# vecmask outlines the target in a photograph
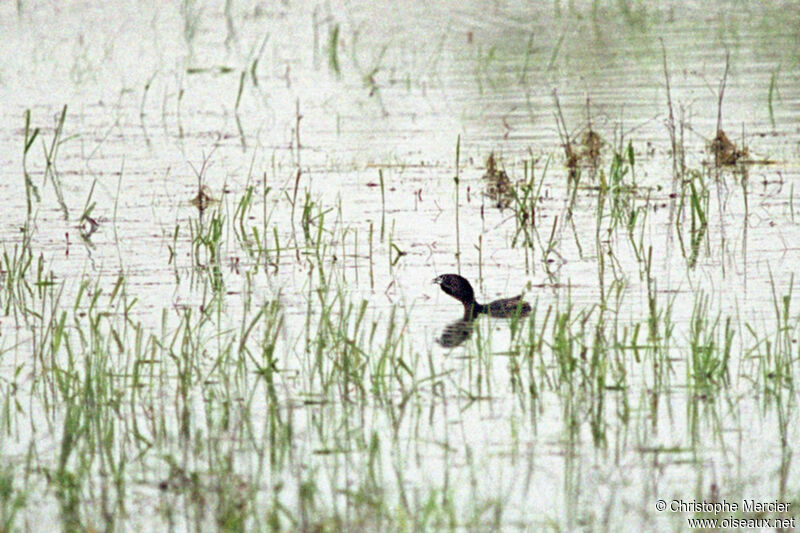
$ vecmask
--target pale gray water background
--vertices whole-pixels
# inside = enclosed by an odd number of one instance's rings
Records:
[[[132,318],[159,334],[165,308],[169,332],[177,327],[179,311],[208,303],[208,272],[196,271],[188,226],[199,214],[190,204],[205,157],[204,179],[229,222],[248,184],[256,188],[252,225],[260,228],[265,179],[271,220],[284,244],[302,232],[299,211],[291,218],[290,197],[310,198],[322,212],[332,254],[324,262],[342,296],[357,305],[364,299],[382,340],[392,311],[404,321],[400,353],[422,378],[435,375],[440,386],[421,386],[412,407],[395,408],[357,396],[351,403],[328,397],[322,405],[303,403],[319,393],[306,365],[305,335],[318,321],[314,262],[288,245],[276,265],[257,264],[227,226],[220,263],[224,294],[223,328],[239,329],[245,300],[279,300],[285,319],[278,341],[280,409],[293,426],[291,459],[286,467],[261,470],[257,451],[245,444],[267,432],[264,384],[249,377],[250,417],[217,439],[234,451],[230,475],[249,487],[254,504],[279,502],[295,514],[300,484],[311,481],[320,496],[309,523],[332,528],[327,518],[338,512],[349,530],[372,529],[353,493],[372,490],[386,506],[382,528],[404,528],[399,516],[452,502],[452,528],[561,531],[686,530],[685,514],[654,511],[657,499],[788,501],[800,509],[800,486],[792,455],[800,434],[794,387],[778,403],[767,403],[756,385],[754,353],[742,354],[750,334],[739,328],[729,387],[705,403],[686,388],[687,325],[700,290],[709,296],[711,316],[721,312],[756,327],[764,337],[776,327],[774,298],[789,294],[792,275],[800,265],[800,197],[793,199],[800,155],[800,13],[797,4],[689,3],[432,3],[228,3],[228,11],[215,3],[84,2],[27,4],[0,6],[0,162],[1,234],[6,252],[22,242],[27,209],[22,164],[25,109],[41,132],[26,162],[43,199],[33,207],[31,247],[63,285],[62,304],[69,310],[84,278],[110,291],[120,273],[126,277]],[[562,392],[543,388],[536,399],[510,391],[508,322],[482,320],[478,338],[451,352],[434,343],[444,325],[459,317],[460,307],[430,282],[438,274],[456,271],[455,157],[460,135],[459,237],[461,270],[484,300],[525,292],[541,321],[547,306],[567,304],[586,310],[600,301],[595,188],[580,189],[567,225],[567,170],[554,116],[554,88],[572,133],[587,125],[587,97],[593,127],[609,144],[623,135],[636,151],[636,183],[651,195],[644,236],[653,250],[653,275],[663,304],[672,301],[674,367],[670,394],[651,400],[652,378],[643,364],[628,360],[626,390],[605,390],[603,443],[593,439],[590,412]],[[19,530],[59,529],[63,512],[46,473],[57,466],[63,412],[43,404],[28,329],[9,316],[0,319],[3,394],[16,406],[3,424],[3,466],[13,473],[15,488],[26,487],[26,502],[14,522]],[[197,517],[197,502],[158,488],[171,474],[166,455],[180,456],[191,471],[205,473],[203,449],[187,452],[173,426],[153,448],[128,445],[125,503],[109,520],[98,492],[103,475],[81,488],[82,523],[99,530],[112,523],[121,530],[189,530],[201,524],[218,528],[213,512]],[[760,162],[711,182],[709,228],[695,268],[688,268],[669,216],[672,170],[661,40],[667,57],[676,120],[684,119],[687,167],[702,169],[717,122],[717,91],[730,53],[722,126],[732,140]],[[554,255],[510,245],[515,231],[512,211],[492,208],[480,179],[489,152],[498,154],[512,179],[522,179],[524,160],[534,160],[537,175],[547,168],[537,210],[544,240],[558,216]],[[617,256],[605,265],[606,284],[616,271],[625,297],[614,317],[624,324],[647,318],[647,286],[625,233],[604,238]],[[42,185],[45,162],[42,149],[64,104],[68,108],[56,165],[70,219],[65,221],[51,182]],[[167,380],[152,391],[151,406],[120,414],[122,435],[150,408],[172,412],[175,383]],[[77,226],[92,184],[98,232],[84,245]],[[490,353],[491,386],[475,401],[475,353]],[[212,380],[194,396],[196,412],[215,411],[220,384]],[[331,62],[330,35],[338,26],[338,75]],[[369,459],[371,436],[380,435],[377,468]],[[211,432],[199,414],[193,443]],[[373,285],[367,249],[371,222],[373,230]],[[390,242],[406,253],[391,268]],[[385,204],[382,209],[379,170],[383,171]],[[246,79],[236,108],[241,72]],[[300,109],[300,150],[295,130]],[[264,516],[250,528],[266,528]]]

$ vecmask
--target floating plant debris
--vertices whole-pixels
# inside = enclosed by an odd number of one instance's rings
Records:
[[[580,159],[581,163],[593,166],[597,166],[599,162],[602,148],[605,143],[604,142],[599,134],[592,129],[588,129],[581,137],[580,142],[581,149],[580,154]]]
[[[482,178],[486,183],[486,190],[485,194],[490,198],[493,205],[499,209],[503,209],[511,206],[514,201],[514,191],[513,186],[506,172],[498,167],[494,153],[490,153],[487,159],[486,166],[486,171]]]
[[[190,200],[190,204],[195,207],[202,211],[206,209],[211,205],[218,203],[220,201],[212,197],[209,187],[205,185],[203,185],[196,196]]]
[[[727,136],[722,129],[719,129],[716,135],[709,145],[709,151],[714,155],[715,166],[722,166],[735,165],[740,159],[745,158],[748,154],[747,148],[738,149],[732,141]]]

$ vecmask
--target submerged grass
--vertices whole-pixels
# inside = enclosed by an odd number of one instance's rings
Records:
[[[575,302],[569,285],[544,307],[538,300],[529,318],[510,320],[508,351],[500,358],[494,329],[480,327],[461,358],[448,363],[431,352],[421,354],[408,337],[414,323],[413,308],[396,303],[379,310],[353,292],[343,272],[345,261],[373,265],[372,255],[358,255],[358,229],[344,223],[341,213],[308,192],[298,196],[301,264],[306,265],[302,328],[297,332],[289,324],[280,283],[263,303],[255,299],[257,280],[265,275],[260,262],[270,259],[280,266],[280,249],[290,245],[292,234],[277,227],[268,208],[252,217],[255,189],[247,186],[228,217],[225,204],[196,214],[184,241],[177,227],[172,238],[175,257],[190,249],[192,268],[201,272],[193,291],[202,298],[193,304],[143,310],[124,273],[111,280],[82,276],[76,291],[52,275],[44,258],[33,256],[30,244],[4,249],[1,301],[6,316],[16,317],[18,344],[32,346],[36,377],[28,383],[5,380],[0,384],[6,392],[22,386],[32,396],[28,406],[20,407],[10,392],[0,422],[4,434],[20,433],[19,409],[42,411],[47,433],[58,445],[51,450],[34,444],[31,452],[68,529],[120,525],[135,487],[131,476],[142,476],[146,493],[161,495],[156,514],[164,524],[213,524],[222,530],[377,527],[407,523],[409,528],[500,527],[513,514],[502,499],[480,497],[472,484],[474,506],[464,506],[460,489],[439,478],[412,496],[407,488],[418,467],[409,466],[408,437],[419,431],[423,410],[448,410],[450,402],[493,403],[510,390],[523,418],[542,410],[545,396],[558,399],[567,446],[577,447],[585,430],[596,448],[610,447],[618,430],[632,423],[654,424],[632,415],[642,394],[653,417],[674,390],[683,366],[690,413],[699,412],[696,403],[727,395],[732,384],[746,382],[783,404],[793,389],[795,339],[800,322],[791,309],[791,293],[774,297],[776,334],[715,310],[708,295],[697,292],[690,321],[675,322],[675,299],[662,296],[656,279],[653,249],[640,230],[631,254],[640,259],[646,310],[641,316],[627,316],[629,290],[621,275],[606,281],[599,253],[601,289],[596,302]],[[628,216],[644,216],[618,160],[609,186],[597,194],[597,234],[609,235],[619,230],[627,243],[632,237]],[[516,199],[529,218],[515,233],[529,246],[535,237],[533,220],[542,179],[531,174]],[[234,244],[255,260],[242,265],[241,302],[231,302],[222,265]],[[12,523],[30,489],[27,485],[9,485],[0,503],[5,523]],[[693,199],[689,182],[680,218],[695,219],[695,229],[705,224],[706,200]],[[471,450],[458,455],[468,479],[486,468]],[[389,266],[401,256],[392,228],[387,235]],[[155,331],[136,316],[159,313],[161,326]],[[554,220],[547,247],[557,242]],[[757,378],[749,378],[750,362],[758,368]],[[368,429],[387,423],[391,433]],[[226,310],[233,304],[241,309],[231,317]],[[242,464],[241,446],[252,455]],[[266,245],[263,236],[273,234],[274,244]]]
[[[673,194],[645,187],[635,142],[619,139],[608,154],[594,153],[592,169],[576,162],[560,172],[552,155],[524,157],[522,179],[511,191],[513,215],[497,224],[512,248],[522,248],[527,274],[542,268],[549,282],[538,288],[530,317],[476,323],[474,338],[447,352],[418,341],[432,316],[426,294],[407,301],[412,268],[425,270],[438,250],[461,272],[474,248],[480,280],[489,269],[517,272],[488,230],[468,246],[478,214],[472,208],[461,135],[457,137],[455,162],[441,191],[455,194],[455,236],[439,247],[412,233],[388,209],[384,169],[380,167],[380,230],[376,206],[358,221],[347,215],[347,198],[327,196],[313,187],[315,169],[300,138],[300,101],[296,99],[289,164],[281,165],[273,154],[270,181],[251,156],[246,185],[181,211],[164,238],[174,281],[161,299],[152,298],[124,267],[63,274],[35,237],[39,193],[28,167],[39,131],[25,114],[22,168],[27,203],[26,222],[19,243],[3,242],[0,302],[2,311],[0,432],[8,437],[0,470],[0,529],[31,528],[23,510],[32,500],[59,518],[63,530],[110,530],[135,526],[224,531],[495,530],[547,522],[531,517],[532,493],[570,505],[582,496],[586,456],[594,453],[601,476],[607,455],[627,467],[632,455],[662,471],[671,455],[696,465],[703,423],[724,448],[720,409],[752,397],[765,416],[781,421],[774,430],[786,448],[796,416],[795,378],[800,317],[792,306],[794,280],[771,280],[773,309],[768,317],[752,316],[749,309],[730,314],[722,291],[707,290],[697,275],[713,258],[716,220],[723,227],[724,201],[711,202],[715,184],[721,199],[725,173],[686,168],[682,117],[675,123],[665,54]],[[64,106],[42,164],[65,218],[68,213],[57,163],[67,114]],[[314,10],[314,26],[328,24],[328,69],[338,79],[345,78],[338,52],[356,44],[332,18],[320,23]],[[677,289],[668,277],[670,262],[662,243],[675,235],[679,243],[688,290]],[[495,49],[478,47],[475,74],[482,92],[498,80],[488,73],[501,58]],[[192,2],[183,2],[184,39],[191,49],[198,34],[200,11]],[[93,181],[83,202],[82,223],[106,209]],[[245,69],[241,69],[234,106],[243,149],[247,150],[238,112],[245,104]],[[362,83],[376,94],[385,47]],[[568,161],[576,151],[562,115],[557,122]],[[569,276],[584,268],[590,289],[578,292]],[[206,186],[208,157],[197,175],[198,199]],[[669,223],[653,214],[657,204],[671,209]],[[582,517],[565,521],[577,528],[596,523]],[[175,101],[179,125],[183,85]],[[748,215],[745,178],[740,191]],[[255,60],[249,73],[257,86]]]

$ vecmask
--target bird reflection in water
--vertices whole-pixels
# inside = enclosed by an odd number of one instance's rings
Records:
[[[474,327],[475,320],[479,314],[486,314],[492,317],[499,318],[524,317],[530,314],[531,306],[521,299],[521,295],[510,298],[496,300],[484,305],[479,303],[475,300],[474,291],[467,279],[457,274],[443,274],[432,281],[439,285],[444,292],[460,301],[464,307],[464,314],[462,318],[446,326],[437,342],[444,347],[449,348],[457,347],[470,338]]]
[[[458,346],[470,338],[475,324],[475,319],[469,320],[462,318],[445,326],[440,337],[436,339],[439,344],[446,348],[453,348]]]

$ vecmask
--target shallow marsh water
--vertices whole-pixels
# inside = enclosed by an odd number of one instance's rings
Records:
[[[797,409],[798,325],[793,275],[798,266],[800,199],[794,200],[800,152],[800,10],[793,4],[747,8],[737,3],[660,5],[618,2],[527,7],[509,3],[408,4],[399,18],[392,3],[121,3],[20,4],[2,4],[0,179],[3,248],[0,332],[0,388],[3,397],[0,529],[239,530],[687,530],[687,518],[729,516],[656,511],[658,500],[800,502],[793,452],[800,434]],[[459,271],[473,281],[482,301],[523,292],[535,308],[528,320],[480,320],[464,345],[446,350],[435,341],[462,308],[430,282],[437,274]],[[582,163],[578,180],[569,178],[557,107],[576,147],[589,125],[604,141],[596,168]],[[716,167],[707,148],[717,129],[720,82],[725,79],[721,127],[747,155],[736,165]],[[509,175],[516,197],[501,211],[487,195],[486,160],[492,152]],[[203,185],[215,200],[202,212],[191,204]]]

